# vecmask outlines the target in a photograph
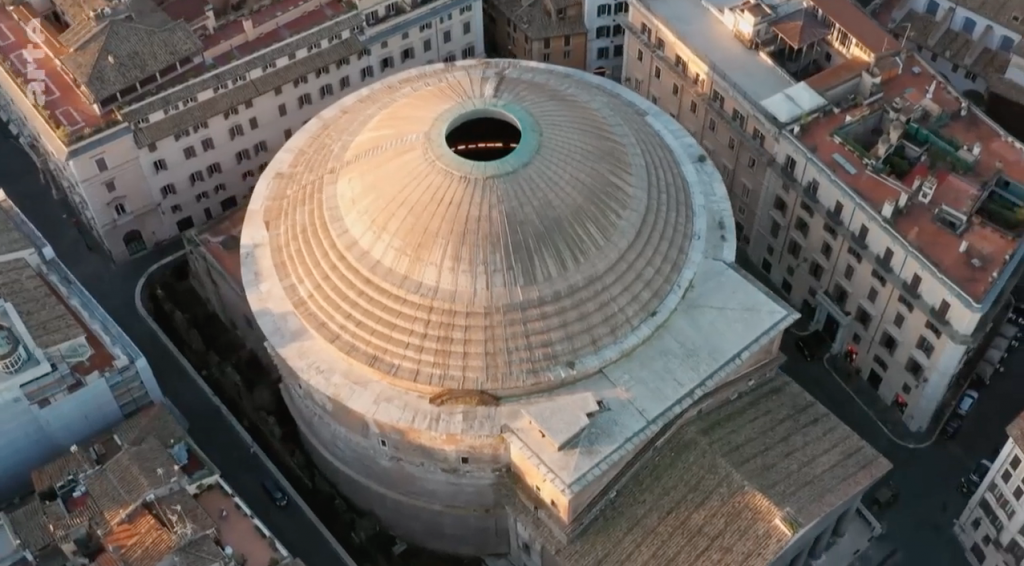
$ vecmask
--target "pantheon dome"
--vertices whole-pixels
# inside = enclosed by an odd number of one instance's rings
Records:
[[[570,524],[606,470],[661,426],[660,418],[695,398],[697,388],[757,347],[765,328],[787,323],[791,316],[731,270],[735,245],[731,209],[719,175],[693,138],[670,117],[622,85],[580,71],[520,61],[477,60],[419,68],[398,74],[355,92],[317,115],[284,146],[261,177],[249,204],[241,239],[241,270],[247,300],[282,376],[283,395],[317,464],[355,504],[375,513],[400,539],[462,555],[507,553],[508,526],[501,485],[511,469]],[[681,311],[716,299],[737,307],[756,301],[759,315],[746,317],[725,347],[688,325]],[[703,286],[697,281],[713,271],[718,282]],[[625,373],[639,359],[653,366]]]

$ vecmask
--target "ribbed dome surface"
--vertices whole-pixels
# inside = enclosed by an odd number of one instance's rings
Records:
[[[451,70],[438,66],[403,75],[344,99],[314,120],[279,154],[257,189],[268,191],[262,212],[276,273],[295,312],[305,324],[344,355],[403,386],[421,390],[478,389],[498,394],[537,391],[596,371],[628,351],[653,330],[640,325],[663,305],[679,278],[690,241],[690,202],[678,159],[636,106],[610,91],[586,82],[569,81],[542,68],[485,61]],[[498,113],[516,121],[523,131],[519,147],[503,159],[482,164],[457,157],[443,141],[451,121],[480,112]]]

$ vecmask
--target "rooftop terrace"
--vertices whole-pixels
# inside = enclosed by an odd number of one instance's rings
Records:
[[[22,6],[12,10],[0,9],[0,65],[24,91],[44,119],[62,142],[69,145],[93,135],[120,123],[113,111],[99,112],[94,108],[90,100],[78,90],[77,84],[58,59],[60,52],[54,43],[46,41],[35,41],[43,37],[31,35],[16,15],[21,9],[26,22],[30,17]],[[30,68],[26,53],[30,49],[34,51],[33,65],[45,75],[42,81],[35,81],[28,76]]]
[[[29,238],[10,217],[11,211],[0,209],[0,298],[13,305],[17,314],[31,338],[40,349],[64,352],[74,343],[77,356],[66,358],[72,372],[82,378],[98,371],[110,370],[114,365],[115,357],[105,343],[61,293],[58,289],[59,283],[48,278],[45,271],[32,265],[26,258],[37,251]],[[89,349],[86,355],[80,356],[86,345]]]
[[[62,560],[98,566],[155,566],[168,562],[180,566],[213,566],[229,562],[223,546],[229,546],[254,566],[265,566],[288,557],[273,542],[264,528],[215,476],[206,476],[204,483],[198,485],[196,473],[206,462],[192,463],[199,455],[181,455],[180,445],[190,446],[185,432],[167,409],[159,405],[150,407],[87,444],[77,446],[62,457],[32,472],[37,495],[4,517],[24,548],[39,558],[59,545],[75,549]]]
[[[798,138],[839,179],[861,196],[878,213],[891,215],[891,224],[898,234],[976,303],[982,301],[1016,248],[1024,226],[1024,157],[1021,146],[975,109],[971,107],[912,53],[902,61],[902,66],[881,82],[880,98],[868,105],[836,113],[827,113],[803,125]]]
[[[866,66],[886,54],[899,50],[899,43],[854,3],[849,0],[644,0],[643,5],[684,44],[715,72],[715,80],[727,83],[750,102],[760,105],[763,112],[783,124],[788,124],[825,106],[826,102],[815,92],[822,81],[832,81],[862,64]],[[832,60],[832,66],[841,68],[813,85],[815,75],[823,74],[820,60],[806,53],[818,52],[814,45],[820,42],[830,43],[833,53],[846,53],[850,61]]]
[[[105,31],[110,25],[97,26],[90,15],[92,4],[107,6],[106,0],[60,0],[59,5],[74,14],[76,19],[66,31],[52,23],[50,17],[40,18],[30,4],[22,4],[11,10],[0,10],[0,65],[30,99],[41,117],[66,147],[122,123],[116,110],[99,111],[94,101],[111,95],[111,88],[131,86],[129,75],[150,73],[151,69],[120,63],[144,56],[129,51],[141,43],[131,34],[137,34],[144,26],[127,27],[117,33]],[[133,105],[154,95],[177,87],[308,31],[355,8],[334,0],[295,0],[265,1],[218,19],[212,32],[200,38],[179,23],[191,24],[206,16],[206,0],[174,0],[158,9],[154,6],[140,15],[179,48],[172,54],[180,59],[186,48],[202,51],[203,61],[150,86],[151,92],[129,100]],[[33,81],[28,75],[30,67],[26,53],[31,53],[35,67],[44,73],[43,81]],[[87,37],[71,46],[64,43],[79,27]]]

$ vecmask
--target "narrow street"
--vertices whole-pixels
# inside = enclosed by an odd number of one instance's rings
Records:
[[[49,242],[57,256],[133,341],[148,360],[166,397],[176,406],[189,423],[191,435],[202,450],[209,455],[228,483],[232,485],[288,549],[311,566],[337,566],[341,561],[331,544],[296,504],[280,510],[263,492],[261,481],[274,477],[260,458],[250,452],[250,448],[212,401],[206,395],[140,316],[135,307],[135,285],[150,266],[181,249],[180,241],[118,266],[113,265],[98,243],[87,244],[71,220],[69,204],[54,198],[51,188],[41,182],[39,171],[17,143],[10,139],[7,129],[0,129],[0,186]]]
[[[982,390],[978,403],[972,410],[959,435],[952,442],[941,436],[931,444],[922,448],[910,448],[899,444],[889,437],[871,415],[864,410],[836,378],[819,362],[808,362],[791,349],[796,337],[788,336],[784,347],[790,356],[783,368],[791,377],[890,460],[895,468],[886,479],[893,482],[901,493],[898,503],[876,516],[887,531],[855,562],[859,566],[875,566],[883,563],[887,566],[968,566],[968,562],[952,531],[952,525],[967,503],[968,498],[957,491],[960,478],[967,474],[979,460],[990,457],[1000,449],[1007,438],[1005,427],[1024,407],[1024,379],[1021,375],[1024,364],[1024,349],[1012,351],[1004,363],[1007,371],[994,377],[991,385]]]

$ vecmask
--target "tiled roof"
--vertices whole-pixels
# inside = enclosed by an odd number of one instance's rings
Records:
[[[34,246],[25,235],[10,218],[5,207],[0,215],[0,255],[4,255],[25,250],[30,249]]]
[[[126,499],[131,503],[136,503],[152,492],[175,481],[178,473],[175,462],[165,447],[161,446],[156,439],[149,438],[138,446],[128,447],[104,466],[103,470],[117,486]]]
[[[38,550],[52,543],[54,539],[50,532],[43,515],[42,505],[38,498],[33,498],[27,504],[9,513],[10,524],[15,535],[25,548],[31,550]]]
[[[34,489],[38,492],[50,488],[67,479],[69,475],[78,475],[94,468],[94,464],[85,452],[78,450],[74,452],[69,452],[50,462],[32,471],[31,476]]]
[[[1002,0],[958,0],[956,3],[958,11],[971,11],[1019,34],[1024,35],[1024,21],[1020,18],[1024,17],[1024,9],[1019,2]],[[1014,16],[1018,18],[1014,22]]]
[[[157,499],[153,502],[154,511],[164,519],[165,524],[173,524],[176,519],[188,524],[192,527],[192,536],[215,531],[217,526],[214,521],[187,490],[178,490]]]
[[[142,443],[148,438],[153,437],[162,447],[168,447],[187,438],[186,432],[166,407],[157,403],[143,410],[115,426],[112,431],[122,442],[128,445],[138,445]]]
[[[157,97],[152,98],[138,105],[128,108],[121,112],[123,119],[132,122],[214,87],[253,70],[260,69],[266,64],[294,53],[314,42],[322,40],[351,29],[356,25],[362,23],[362,16],[356,12],[338,18],[328,24],[300,37],[279,43],[263,52],[221,70],[211,69],[211,73]],[[286,66],[291,66],[310,57],[306,56]],[[309,72],[323,64],[310,67]],[[175,132],[184,128],[180,126]]]
[[[829,35],[829,29],[827,25],[816,17],[807,9],[801,9],[774,20],[770,24],[773,30],[789,44],[796,47],[802,47],[823,39]]]
[[[227,561],[225,554],[213,539],[212,535],[207,534],[196,538],[175,550],[173,554],[173,562],[174,566],[210,566]]]
[[[0,297],[13,304],[32,338],[40,348],[48,349],[79,338],[85,337],[86,333],[65,305],[28,262],[21,257],[3,263],[0,273]]]
[[[967,61],[976,45],[972,37],[956,29],[948,28],[938,33],[941,24],[931,16],[910,10],[903,17],[897,25],[902,29],[909,29],[908,40],[921,45],[955,64],[962,66],[985,78],[995,75],[1002,75],[1008,67],[1010,60],[1010,54],[984,47],[972,61]]]
[[[140,148],[170,136],[200,122],[221,114],[227,110],[291,82],[300,77],[313,73],[316,69],[334,64],[343,58],[352,56],[360,52],[363,48],[357,37],[352,36],[271,72],[257,77],[249,81],[159,120],[136,131],[136,142]]]
[[[515,22],[522,32],[534,40],[559,36],[587,33],[586,25],[582,16],[563,19],[557,19],[549,16],[545,8],[544,2],[538,1],[524,2],[520,0],[494,0],[492,5],[499,10],[508,18]]]
[[[68,55],[61,57],[62,61],[74,77],[89,90],[95,99],[102,100],[186,58],[198,55],[203,46],[184,22],[172,20],[149,0],[130,0],[130,14],[123,18],[113,18],[100,22],[87,22],[91,28]]]
[[[124,522],[116,526],[112,532],[104,538],[104,542],[113,554],[118,557],[125,566],[155,566],[176,548],[177,542],[174,536],[156,520],[154,516],[145,508],[139,508]]]
[[[890,467],[888,462],[783,374],[766,379],[738,399],[695,418],[670,435],[628,479],[597,517],[567,544],[553,549],[563,566],[606,566],[626,564],[703,564],[756,566],[769,564],[797,532],[877,480]]]
[[[857,3],[850,0],[811,0],[812,4],[851,36],[862,44],[871,54],[876,56],[884,53],[898,51],[900,47],[900,43],[866,13],[860,7]]]

